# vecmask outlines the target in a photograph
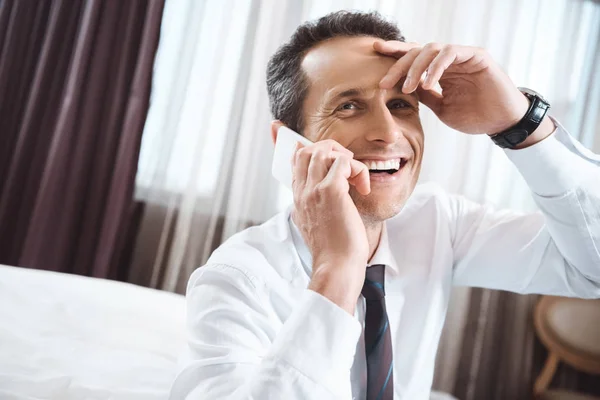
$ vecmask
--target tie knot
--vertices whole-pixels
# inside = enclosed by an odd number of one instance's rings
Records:
[[[385,295],[384,284],[384,279],[385,265],[382,264],[378,264],[367,267],[365,280],[361,294],[368,300],[378,300],[382,299]]]

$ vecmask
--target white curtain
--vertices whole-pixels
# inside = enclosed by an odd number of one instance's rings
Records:
[[[168,0],[165,9],[160,43],[155,65],[152,101],[144,132],[135,197],[145,204],[129,280],[166,290],[183,292],[189,274],[205,262],[213,248],[225,239],[249,225],[264,221],[291,203],[291,193],[277,183],[270,175],[272,151],[269,126],[271,119],[266,91],[265,76],[267,60],[300,23],[340,9],[375,10],[396,21],[409,41],[453,43],[485,47],[505,69],[517,85],[529,87],[545,95],[552,105],[551,112],[586,146],[600,152],[600,6],[596,2],[581,0],[382,0],[377,1],[275,0]],[[421,182],[435,181],[450,191],[463,194],[474,200],[521,210],[532,210],[534,205],[523,181],[504,155],[485,135],[473,137],[456,132],[443,125],[423,106],[422,118],[426,140]],[[456,365],[460,352],[460,333],[464,325],[470,296],[468,289],[456,289],[439,355],[439,365]],[[439,387],[450,388],[457,377],[453,368],[442,368],[435,379]]]

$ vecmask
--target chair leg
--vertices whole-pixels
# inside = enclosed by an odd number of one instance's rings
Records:
[[[556,371],[559,360],[555,353],[550,352],[545,364],[540,374],[536,380],[534,386],[534,398],[536,398],[547,389]]]

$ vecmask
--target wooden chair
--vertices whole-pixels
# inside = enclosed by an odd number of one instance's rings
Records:
[[[543,368],[534,385],[534,399],[539,400],[600,400],[600,398],[579,393],[560,390],[549,390],[548,387],[556,371],[559,362],[562,362],[578,370],[589,374],[600,375],[600,300],[588,300],[548,296],[542,296],[537,304],[534,313],[534,322],[536,332],[544,346],[548,349],[549,355]]]

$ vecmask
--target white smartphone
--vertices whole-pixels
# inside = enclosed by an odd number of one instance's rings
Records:
[[[314,143],[286,126],[281,126],[278,130],[275,147],[272,168],[272,174],[278,181],[291,190],[292,190],[292,171],[291,160],[295,150],[296,142],[306,145]]]

